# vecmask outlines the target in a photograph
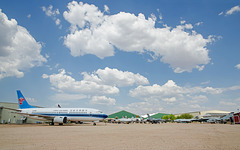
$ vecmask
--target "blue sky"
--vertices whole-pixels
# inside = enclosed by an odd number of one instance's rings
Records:
[[[141,114],[161,112],[166,113],[178,113],[194,111],[215,110],[237,111],[240,107],[240,48],[240,0],[218,1],[181,1],[177,0],[171,1],[138,1],[134,0],[112,1],[107,0],[95,1],[36,1],[29,3],[29,1],[10,1],[0,1],[0,90],[2,102],[17,102],[16,90],[20,89],[31,104],[46,107],[55,107],[60,104],[64,107],[87,107],[100,109],[109,114],[123,109],[134,113]]]

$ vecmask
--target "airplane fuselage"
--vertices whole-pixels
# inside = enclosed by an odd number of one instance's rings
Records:
[[[28,109],[18,109],[22,111],[20,112],[26,115],[29,114],[29,118],[37,119],[42,120],[50,120],[43,116],[56,117],[66,117],[67,121],[82,121],[82,122],[86,121],[90,122],[94,121],[98,121],[106,118],[108,116],[99,110],[90,108],[30,108]]]

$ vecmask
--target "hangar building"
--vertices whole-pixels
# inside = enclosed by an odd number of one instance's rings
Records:
[[[171,115],[169,114],[162,113],[158,113],[151,116],[151,117],[155,119],[161,118],[166,115]]]
[[[128,112],[124,110],[121,111],[117,112],[112,114],[108,116],[108,119],[125,118],[130,118],[138,116],[138,115]]]
[[[4,124],[5,123],[14,123],[18,124],[29,123],[40,123],[38,122],[40,121],[29,118],[25,117],[16,113],[16,111],[12,110],[6,109],[3,107],[15,109],[19,109],[19,107],[17,103],[10,103],[4,102],[0,102],[0,123]]]
[[[187,113],[190,114],[194,116],[198,116],[200,118],[205,118],[218,117],[222,117],[229,114],[231,112],[227,111],[214,110],[210,110],[208,111],[201,111],[191,112]],[[179,114],[175,114],[175,116],[180,116],[181,114],[185,114],[183,113]]]

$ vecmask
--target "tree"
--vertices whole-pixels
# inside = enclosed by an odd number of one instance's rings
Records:
[[[179,116],[177,116],[176,119],[181,119],[181,117]]]
[[[175,115],[171,114],[169,115],[169,119],[173,121],[174,120],[176,119]]]
[[[164,115],[162,118],[162,119],[167,120],[169,119],[169,115]]]
[[[181,114],[179,118],[180,119],[192,119],[193,117],[194,116],[188,113],[184,113],[186,114]]]
[[[168,115],[166,115],[162,117],[162,119],[169,120],[175,120],[177,118],[172,114]]]

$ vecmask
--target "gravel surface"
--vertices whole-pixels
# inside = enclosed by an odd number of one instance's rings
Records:
[[[0,149],[60,149],[93,150],[148,150],[154,149],[171,150],[209,150],[213,149],[224,150],[240,150],[240,125],[218,124],[203,124],[197,123],[185,124],[175,123],[153,124],[110,124],[98,123],[96,127],[90,124],[54,126],[44,125],[0,125]]]

